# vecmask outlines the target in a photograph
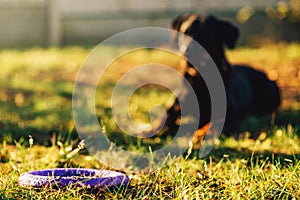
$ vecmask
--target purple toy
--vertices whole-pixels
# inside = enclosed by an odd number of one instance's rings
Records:
[[[129,181],[128,176],[120,172],[113,171],[107,170],[100,170],[80,168],[54,168],[56,169],[51,169],[32,171],[21,174],[18,181],[20,186],[39,188],[48,187],[57,188],[55,189],[70,186],[81,187],[88,190],[101,189],[107,189],[111,190],[119,188],[128,185]]]

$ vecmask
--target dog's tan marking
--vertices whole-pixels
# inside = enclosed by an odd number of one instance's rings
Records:
[[[185,34],[188,28],[191,27],[192,23],[199,17],[196,15],[191,15],[187,20],[183,22],[179,28],[178,32],[183,33]],[[181,52],[185,52],[188,46],[187,46],[190,42],[190,38],[188,37],[181,37],[183,36],[179,37],[179,49]]]
[[[198,17],[197,15],[191,15],[185,22],[184,21],[180,27],[179,32],[183,33],[187,32],[186,31]]]
[[[194,132],[192,142],[193,149],[200,149],[201,145],[202,142],[204,138],[208,132],[209,129],[211,124],[209,123],[206,124],[202,127]]]
[[[191,67],[189,67],[187,68],[187,72],[191,77],[195,77],[198,76],[198,72],[195,68]]]

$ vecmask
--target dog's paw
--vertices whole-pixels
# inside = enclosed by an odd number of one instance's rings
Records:
[[[193,137],[193,138],[190,145],[191,145],[193,149],[200,149],[202,144],[202,142],[205,136],[206,136],[211,125],[211,123],[208,123],[206,124],[202,127],[194,132]]]

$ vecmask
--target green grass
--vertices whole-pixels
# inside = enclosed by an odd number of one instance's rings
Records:
[[[131,167],[120,169],[128,173],[131,179],[130,185],[117,191],[93,193],[77,188],[69,188],[58,190],[45,189],[41,190],[18,187],[17,179],[20,174],[29,170],[33,170],[58,167],[84,167],[102,169],[103,165],[85,151],[77,148],[76,132],[74,126],[71,107],[73,83],[77,71],[92,48],[73,47],[55,48],[4,49],[0,51],[0,85],[0,164],[0,199],[101,199],[105,198],[120,199],[213,199],[217,198],[230,199],[300,199],[300,134],[299,130],[300,118],[299,90],[300,82],[300,44],[280,44],[256,48],[240,48],[227,53],[231,63],[246,63],[258,69],[265,71],[269,77],[277,81],[282,91],[283,103],[277,116],[275,130],[271,129],[268,118],[259,119],[250,118],[243,125],[242,133],[243,137],[238,141],[231,138],[220,137],[213,151],[203,159],[192,158],[187,160],[180,158],[173,163],[163,168],[150,173],[131,173]],[[133,146],[134,142],[120,132],[112,119],[110,108],[109,99],[116,80],[127,71],[138,65],[149,62],[159,62],[179,69],[179,60],[172,55],[164,52],[138,51],[132,54],[124,56],[113,63],[98,88],[96,98],[96,108],[97,114],[103,121],[110,136],[121,143]],[[149,121],[148,111],[154,103],[165,104],[172,95],[163,88],[146,87],[137,91],[132,98],[129,110],[136,122],[141,123]],[[107,56],[111,56],[117,50],[107,47]],[[34,138],[33,146],[29,144],[29,134]],[[250,139],[250,135],[259,135],[257,140]]]
[[[135,198],[156,199],[175,198],[179,199],[192,198],[198,199],[215,198],[229,198],[236,199],[240,198],[281,199],[296,199],[300,197],[299,188],[300,187],[299,178],[300,163],[299,158],[299,137],[295,134],[294,130],[277,130],[276,134],[263,139],[256,140],[244,139],[238,142],[230,138],[224,139],[219,142],[214,150],[205,159],[199,160],[195,159],[187,160],[180,158],[170,165],[150,173],[134,174],[129,174],[131,178],[130,185],[118,191],[93,193],[77,188],[68,188],[59,190],[43,189],[45,190],[27,189],[18,186],[17,181],[19,174],[27,171],[60,166],[67,167],[85,167],[101,169],[103,166],[89,155],[79,153],[74,155],[70,158],[66,159],[72,150],[69,146],[60,146],[56,145],[49,148],[37,145],[27,146],[21,143],[17,143],[16,146],[7,146],[2,148],[2,154],[7,156],[8,161],[1,164],[0,179],[0,196],[4,199],[46,199],[79,199],[83,198],[92,199],[102,198],[127,199]],[[130,169],[122,169],[126,171]]]
[[[10,136],[14,138],[30,134],[41,140],[48,137],[50,133],[68,130],[72,123],[71,102],[74,73],[83,61],[89,50],[76,47],[61,49],[44,49],[36,48],[21,50],[2,50],[0,54],[1,72],[0,85],[1,83],[0,96],[0,113],[0,127],[2,136]]]

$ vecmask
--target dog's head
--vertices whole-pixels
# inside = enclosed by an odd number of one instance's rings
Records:
[[[177,17],[171,24],[171,28],[176,31],[184,34],[190,37],[183,37],[177,34],[173,34],[173,38],[177,43],[180,50],[184,53],[187,58],[189,57],[189,51],[192,51],[193,48],[192,43],[190,38],[192,38],[202,46],[210,55],[218,67],[220,69],[224,67],[223,64],[225,57],[224,50],[224,46],[227,46],[229,48],[234,48],[239,35],[239,31],[235,26],[230,23],[226,21],[220,20],[212,16],[207,17],[197,14],[185,14]]]
[[[180,48],[180,44],[178,32],[183,33],[184,33],[186,29],[190,26],[195,19],[199,17],[199,15],[197,14],[190,14],[186,13],[178,16],[176,18],[171,21],[170,25],[170,29],[173,30],[174,30],[171,34],[171,41],[175,46],[177,45],[179,46],[176,46]]]

